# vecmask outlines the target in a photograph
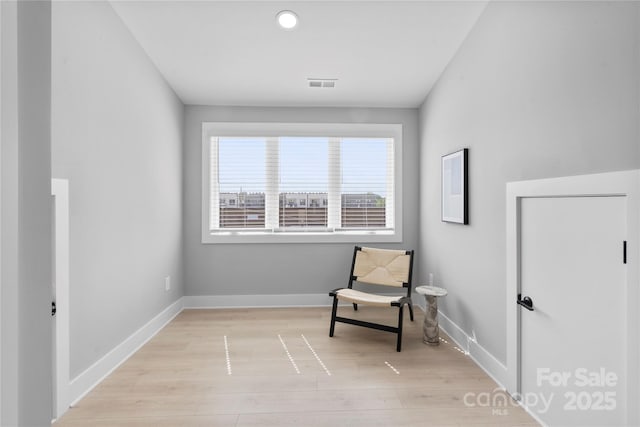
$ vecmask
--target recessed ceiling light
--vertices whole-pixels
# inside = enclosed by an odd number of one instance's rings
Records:
[[[291,30],[296,27],[298,23],[298,19],[297,15],[293,12],[288,10],[282,10],[277,15],[277,21],[281,28],[287,30]]]

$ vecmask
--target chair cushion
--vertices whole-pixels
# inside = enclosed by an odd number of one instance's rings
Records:
[[[395,296],[385,296],[368,293],[347,288],[336,291],[337,297],[340,300],[360,304],[374,306],[391,306],[391,303],[396,302],[403,298],[403,295]]]

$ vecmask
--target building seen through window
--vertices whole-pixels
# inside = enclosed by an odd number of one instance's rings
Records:
[[[279,227],[327,227],[328,193],[309,193],[297,192],[295,193],[279,193]],[[236,193],[220,193],[220,228],[249,228],[264,227],[265,193],[256,193],[240,192]],[[362,193],[358,194],[341,194],[341,220],[343,228],[385,228],[385,198],[377,194],[371,193]]]

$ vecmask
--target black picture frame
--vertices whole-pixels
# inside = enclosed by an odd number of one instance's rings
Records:
[[[468,192],[468,148],[465,148],[442,156],[441,207],[441,218],[443,222],[457,223],[467,225],[469,224]]]

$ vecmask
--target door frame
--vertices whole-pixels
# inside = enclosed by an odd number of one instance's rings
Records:
[[[54,285],[54,299],[56,303],[55,328],[53,347],[54,367],[53,371],[54,397],[53,418],[58,419],[68,410],[70,403],[70,342],[69,335],[70,331],[69,312],[69,185],[68,179],[57,179],[53,178],[51,184],[51,192],[54,199]]]
[[[627,242],[626,313],[627,321],[625,326],[626,346],[627,389],[625,399],[627,403],[626,424],[636,425],[640,423],[640,408],[630,402],[639,401],[640,378],[639,343],[640,318],[637,312],[640,301],[638,286],[640,282],[639,270],[640,214],[640,170],[625,171],[525,181],[506,183],[506,296],[507,354],[507,366],[506,389],[517,400],[521,389],[520,378],[521,363],[520,354],[520,319],[521,311],[516,303],[521,284],[520,224],[521,202],[522,198],[624,196],[627,202]]]
[[[4,235],[2,231],[2,207],[3,203],[2,192],[2,183],[1,179],[2,175],[2,153],[3,149],[2,136],[2,132],[0,131],[0,385],[2,382],[2,354],[3,350],[2,331],[2,295],[3,291],[2,282],[2,240]],[[3,74],[2,67],[2,49],[0,49],[0,129],[1,129],[4,124],[2,118],[2,78]],[[2,47],[2,31],[1,27],[2,21],[2,4],[0,4],[0,48]],[[2,387],[0,387],[0,424],[2,421],[2,408],[3,404],[2,391]]]

